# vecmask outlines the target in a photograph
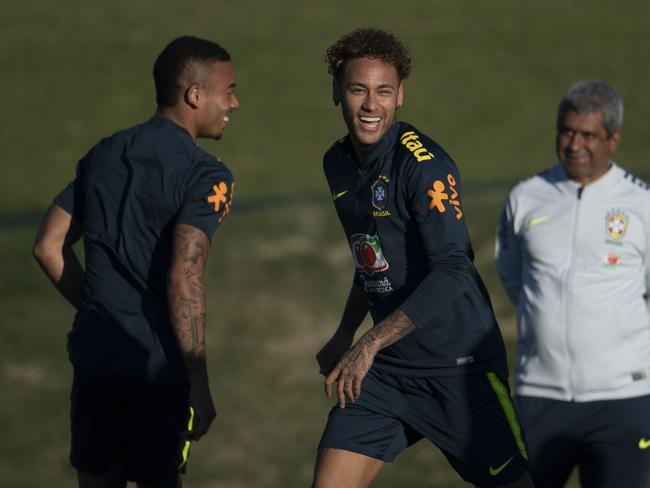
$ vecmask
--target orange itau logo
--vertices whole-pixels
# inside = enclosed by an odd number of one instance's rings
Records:
[[[446,191],[445,183],[440,180],[435,180],[432,186],[432,189],[427,190],[427,194],[431,199],[428,206],[429,210],[437,209],[440,214],[444,213],[446,211],[445,202],[450,203],[456,212],[456,217],[459,221],[462,217],[462,211],[460,207],[459,195],[456,189],[456,182],[454,178],[451,174],[447,174],[447,181],[451,195],[451,196]]]
[[[221,210],[221,205],[222,203],[224,208],[223,213],[219,219],[220,224],[230,211],[234,194],[235,183],[231,182],[230,195],[228,199],[228,187],[225,182],[221,182],[217,185],[213,185],[212,190],[215,192],[207,198],[208,203],[214,204],[214,212],[217,213]]]

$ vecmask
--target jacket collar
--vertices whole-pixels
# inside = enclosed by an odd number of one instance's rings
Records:
[[[596,180],[586,185],[582,185],[579,183],[570,179],[563,164],[559,162],[552,168],[551,173],[553,179],[558,184],[573,192],[582,187],[583,196],[585,191],[591,192],[604,190],[614,185],[620,175],[621,169],[615,162],[610,160],[610,168],[600,177]]]

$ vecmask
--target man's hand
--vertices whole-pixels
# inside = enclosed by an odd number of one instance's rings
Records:
[[[333,369],[327,376],[325,382],[325,393],[331,399],[333,384],[337,382],[338,403],[341,408],[345,407],[346,394],[350,401],[356,402],[360,396],[362,382],[370,368],[378,351],[394,343],[415,330],[414,324],[401,310],[397,309],[360,338],[353,348],[344,354]]]
[[[344,354],[333,369],[327,376],[325,380],[325,391],[328,398],[331,398],[334,383],[337,382],[337,389],[338,401],[340,408],[345,408],[346,396],[353,403],[357,401],[361,393],[361,384],[372,364],[377,351],[372,345],[371,341],[361,339],[355,346]]]
[[[319,366],[319,372],[324,375],[328,375],[330,373],[344,353],[350,348],[354,338],[354,331],[340,327],[332,337],[315,356]]]
[[[195,383],[191,383],[189,395],[190,406],[194,409],[194,416],[190,439],[193,440],[199,440],[202,436],[206,434],[216,416],[216,412],[206,376],[206,381],[200,381]]]

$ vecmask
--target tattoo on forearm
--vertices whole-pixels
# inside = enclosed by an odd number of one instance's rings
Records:
[[[379,324],[363,335],[354,346],[343,356],[343,374],[347,371],[352,371],[361,372],[365,375],[373,363],[375,355],[379,350],[393,343],[412,332],[416,328],[407,316],[402,311],[398,309],[387,317]]]
[[[195,363],[202,364],[205,360],[205,333],[206,311],[206,298],[204,282],[204,275],[207,259],[207,238],[200,230],[184,225],[181,230],[176,231],[174,237],[174,254],[173,259],[183,263],[181,283],[176,284],[175,289],[170,289],[170,316],[179,341],[180,348],[190,368]]]
[[[377,350],[381,349],[390,345],[412,332],[416,328],[410,320],[402,311],[398,309],[383,320],[381,323],[374,327],[360,338],[359,343],[364,343],[368,345],[374,344]]]

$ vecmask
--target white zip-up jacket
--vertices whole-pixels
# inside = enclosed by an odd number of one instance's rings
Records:
[[[648,291],[650,287],[650,190],[648,185],[614,164],[602,177],[583,187],[568,178],[562,163],[516,185],[509,194],[499,222],[496,249],[497,269],[510,298],[517,307],[518,338],[517,349],[516,394],[570,401],[587,401],[626,398],[650,394],[650,308],[648,304]]]

